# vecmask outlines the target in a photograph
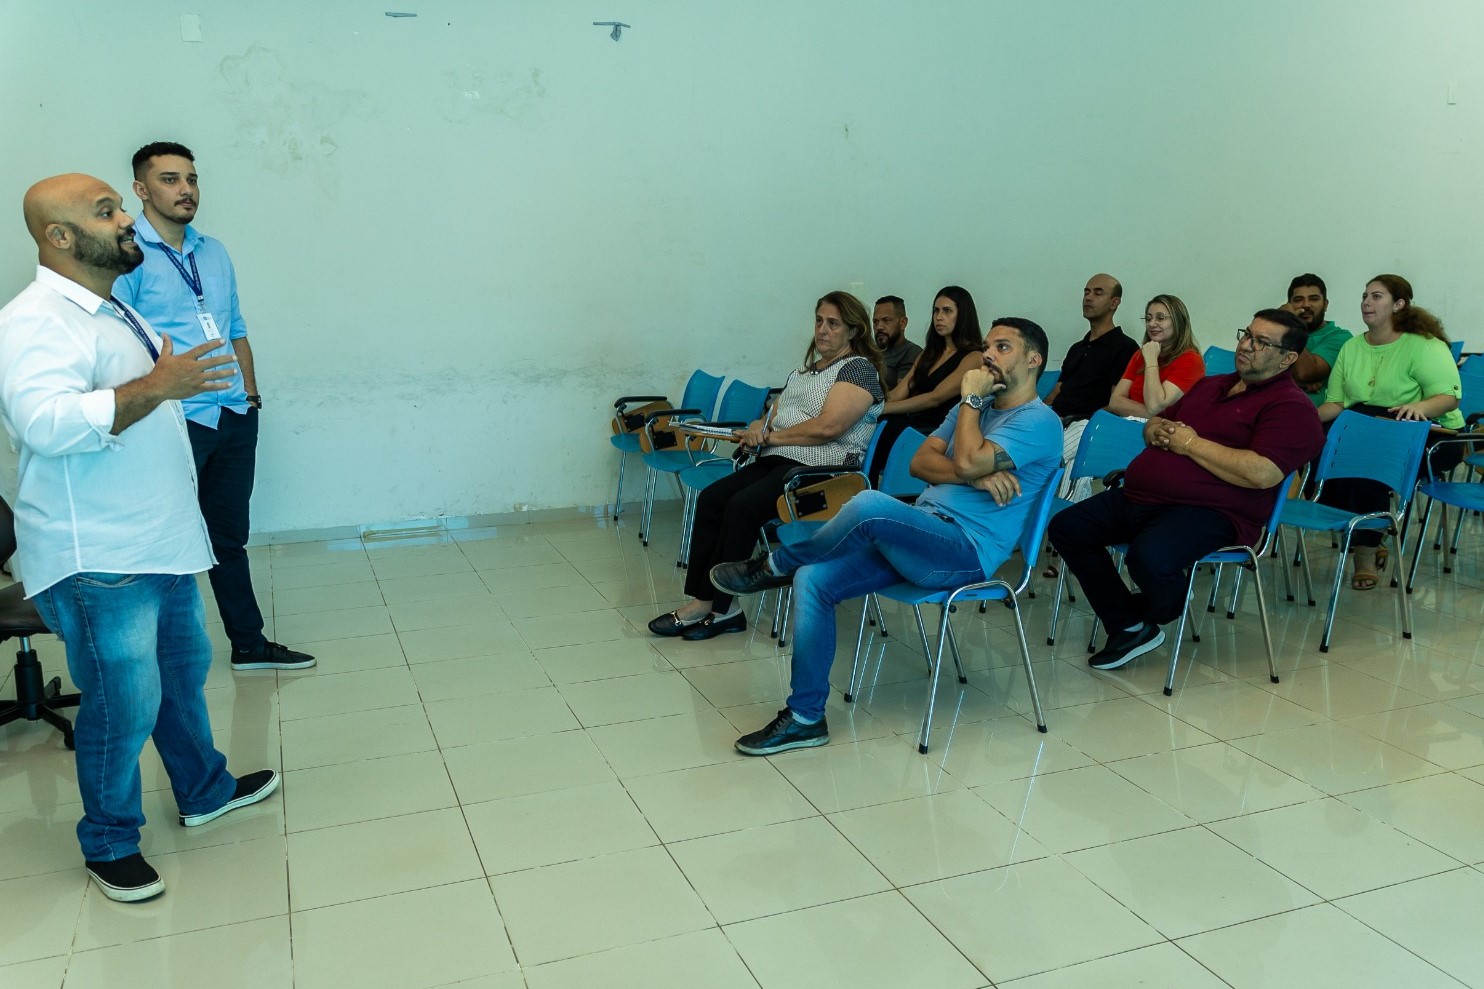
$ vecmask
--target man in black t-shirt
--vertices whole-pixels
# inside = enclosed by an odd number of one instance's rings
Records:
[[[1071,346],[1063,360],[1057,385],[1047,398],[1047,403],[1062,420],[1064,427],[1063,466],[1073,463],[1085,421],[1098,410],[1106,407],[1114,389],[1139,346],[1113,322],[1122,296],[1122,287],[1117,279],[1105,272],[1091,276],[1084,289],[1081,313],[1090,326],[1087,334]],[[1075,484],[1067,477],[1058,496],[1078,501],[1091,493],[1091,484],[1085,481]]]
[[[1094,412],[1106,406],[1113,390],[1139,345],[1113,323],[1122,295],[1122,285],[1110,275],[1100,273],[1089,279],[1083,292],[1082,314],[1090,326],[1087,334],[1071,346],[1063,360],[1059,379],[1047,402],[1065,423],[1090,418]]]

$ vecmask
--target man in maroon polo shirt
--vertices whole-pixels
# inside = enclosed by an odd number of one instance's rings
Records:
[[[1184,605],[1189,569],[1199,558],[1224,546],[1256,543],[1287,475],[1318,455],[1324,438],[1314,406],[1289,373],[1304,348],[1308,329],[1292,312],[1268,308],[1255,314],[1247,329],[1239,330],[1235,373],[1205,377],[1160,417],[1150,418],[1143,432],[1147,447],[1129,466],[1122,485],[1064,509],[1050,521],[1049,538],[1083,588],[1088,601],[1109,632],[1105,647],[1088,661],[1094,669],[1117,669],[1164,643],[1162,625],[1177,620]],[[1119,575],[1106,547],[1127,543],[1126,568],[1141,593],[1132,593]]]

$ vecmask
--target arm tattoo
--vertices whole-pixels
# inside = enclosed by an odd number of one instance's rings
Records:
[[[997,473],[1014,469],[1015,465],[1013,460],[1003,449],[997,448],[993,460],[993,470]]]

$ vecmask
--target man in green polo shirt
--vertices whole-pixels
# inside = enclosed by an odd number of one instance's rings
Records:
[[[1325,283],[1317,274],[1305,273],[1293,278],[1289,286],[1287,303],[1280,307],[1296,314],[1309,330],[1306,348],[1293,368],[1293,376],[1316,407],[1323,402],[1327,380],[1340,349],[1353,336],[1350,331],[1325,318],[1328,303]]]

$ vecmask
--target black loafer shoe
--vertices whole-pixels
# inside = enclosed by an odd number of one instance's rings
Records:
[[[745,561],[723,563],[711,568],[710,579],[713,585],[720,590],[733,595],[751,594],[787,585],[792,582],[792,577],[774,574],[767,566],[767,552]]]
[[[651,620],[647,626],[650,632],[656,635],[666,637],[676,637],[687,631],[700,625],[706,617],[689,620],[679,619],[677,612],[672,611]]]
[[[681,638],[688,641],[702,641],[727,633],[744,632],[748,628],[744,612],[739,611],[734,616],[718,619],[713,615],[709,615],[698,624],[691,627],[681,633]]]

